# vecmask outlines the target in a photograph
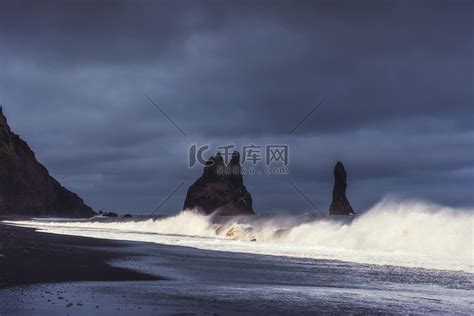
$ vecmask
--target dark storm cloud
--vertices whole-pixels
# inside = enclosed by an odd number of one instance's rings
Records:
[[[152,209],[182,181],[189,185],[202,170],[187,168],[187,147],[193,143],[218,145],[281,143],[290,144],[291,177],[324,210],[329,203],[332,181],[331,170],[336,160],[342,160],[349,170],[350,193],[355,209],[365,209],[387,194],[424,198],[451,205],[472,206],[474,202],[469,191],[474,179],[473,142],[473,4],[468,1],[256,1],[225,2],[221,1],[103,1],[40,2],[36,1],[1,1],[0,9],[0,102],[5,104],[11,125],[36,151],[38,156],[64,184],[80,193],[93,207],[144,212]],[[312,207],[289,184],[287,177],[247,176],[246,183],[254,197],[256,210],[311,211]],[[144,98],[149,94],[186,133],[185,138]],[[181,190],[166,205],[166,211],[179,210],[186,190]],[[325,96],[328,100],[292,134],[288,134]]]

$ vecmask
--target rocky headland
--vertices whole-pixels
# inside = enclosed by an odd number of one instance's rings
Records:
[[[0,214],[13,214],[43,216],[78,217],[90,217],[97,214],[77,195],[64,187],[50,175],[47,169],[36,159],[35,154],[29,147],[27,143],[16,134],[11,131],[1,105],[0,108]]]

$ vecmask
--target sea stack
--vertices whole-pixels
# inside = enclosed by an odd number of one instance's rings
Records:
[[[89,206],[85,205],[83,201],[79,196],[63,187],[60,183],[50,176],[48,170],[40,163],[35,159],[35,153],[31,150],[26,142],[22,140],[19,136],[12,132],[3,113],[2,107],[0,105],[0,214],[5,213],[13,214],[43,216],[78,217],[90,217],[96,214]]]
[[[344,166],[342,162],[338,161],[334,169],[334,175],[335,181],[332,196],[333,194],[333,199],[329,211],[329,215],[346,215],[355,214],[346,196],[347,181],[346,183],[347,175]]]
[[[206,215],[214,214],[217,215],[253,215],[255,214],[252,208],[252,198],[243,183],[243,179],[241,171],[240,158],[239,152],[235,151],[232,156],[231,160],[226,167],[222,157],[219,152],[207,161],[202,175],[194,184],[189,187],[183,209],[186,210],[194,210]]]

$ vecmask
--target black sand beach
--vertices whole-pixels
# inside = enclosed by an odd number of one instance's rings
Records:
[[[30,284],[81,281],[112,281],[157,280],[157,277],[132,271],[128,269],[109,266],[106,262],[122,258],[123,254],[117,251],[118,243],[112,241],[70,236],[65,236],[43,233],[37,233],[34,229],[11,226],[0,224],[0,275],[0,288]]]
[[[116,241],[59,235],[37,232],[32,229],[0,225],[1,254],[0,259],[1,282],[0,293],[0,314],[5,315],[129,315],[135,313],[142,315],[174,315],[178,314],[195,315],[251,315],[255,314],[312,315],[319,313],[343,314],[400,313],[442,314],[446,313],[469,314],[471,310],[472,275],[468,273],[359,264],[329,260],[317,260],[201,250],[187,247],[169,246],[151,243]]]

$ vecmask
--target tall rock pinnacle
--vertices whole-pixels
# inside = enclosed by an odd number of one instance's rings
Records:
[[[338,161],[334,169],[334,177],[335,179],[333,191],[333,199],[328,212],[332,215],[344,215],[355,214],[349,202],[346,197],[347,181],[346,183],[347,175],[345,169],[342,162]]]
[[[17,135],[11,131],[6,118],[0,105],[0,213],[10,213],[26,215],[47,216],[76,217],[89,217],[95,215],[92,209],[86,205],[79,196],[63,187],[60,183],[50,176],[48,170],[36,160],[35,154],[23,140]]]
[[[230,215],[253,215],[252,202],[251,195],[243,184],[240,162],[240,156],[238,152],[234,152],[230,162],[226,167],[220,153],[215,156],[210,158],[207,162],[202,175],[188,190],[183,210],[195,210],[203,214]]]

